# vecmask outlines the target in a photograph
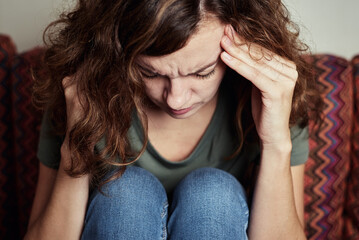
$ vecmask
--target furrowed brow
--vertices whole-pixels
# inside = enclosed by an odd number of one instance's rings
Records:
[[[191,73],[187,75],[192,75],[197,74],[202,72],[208,68],[213,66],[217,64],[219,59],[219,57],[213,62],[208,64],[196,71],[192,73]]]
[[[158,74],[156,70],[151,66],[143,62],[142,63],[137,65],[143,70],[149,73],[158,75],[163,76],[159,74]],[[217,64],[219,60],[219,56],[216,60],[202,67],[196,71],[192,73],[187,74],[190,75],[194,75],[202,72],[208,68],[213,66]]]
[[[139,64],[138,65],[140,69],[145,71],[146,72],[153,74],[157,74],[156,71],[151,70],[152,68],[146,64],[143,64],[146,66],[143,66]]]

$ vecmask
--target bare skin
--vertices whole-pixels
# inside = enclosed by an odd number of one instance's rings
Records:
[[[217,100],[218,88],[223,77],[226,66],[231,68],[248,79],[254,85],[252,93],[254,121],[261,141],[261,162],[251,212],[249,231],[249,239],[305,239],[303,227],[303,186],[304,166],[290,167],[290,158],[291,144],[289,126],[289,118],[294,87],[298,76],[295,64],[254,44],[250,51],[245,43],[230,26],[223,25],[217,19],[213,18],[201,24],[199,32],[193,36],[185,47],[169,55],[158,57],[141,56],[139,63],[144,69],[144,77],[148,96],[156,107],[145,109],[149,119],[149,138],[156,149],[166,158],[173,161],[180,161],[188,156],[193,150],[205,131],[214,112]],[[69,154],[66,136],[61,151],[61,163],[58,171],[50,169],[41,164],[39,181],[28,231],[25,239],[80,239],[88,196],[88,175],[75,179],[70,177],[63,171],[69,161]],[[69,77],[63,80],[68,116],[68,127],[70,130],[82,112],[76,85]],[[272,57],[256,61],[249,57],[263,51]],[[179,152],[179,147],[186,150]]]
[[[223,61],[230,67],[253,83],[252,94],[252,111],[256,127],[261,143],[261,162],[251,210],[249,228],[249,239],[306,239],[303,228],[303,210],[302,206],[303,200],[303,188],[298,190],[293,187],[302,186],[304,166],[290,168],[290,154],[292,146],[290,138],[289,119],[294,88],[298,77],[295,64],[255,44],[250,49],[231,26],[227,26],[221,42],[224,51],[221,56]],[[252,59],[250,55],[257,56],[263,52],[267,57],[257,61]]]
[[[67,132],[61,148],[61,159],[58,171],[49,168],[40,163],[38,184],[31,214],[27,233],[24,239],[80,239],[83,226],[89,192],[89,176],[87,175],[77,178],[70,177],[65,171],[70,161],[70,153],[68,145],[68,136],[69,132]],[[83,113],[78,94],[76,85],[69,76],[63,80],[63,86],[65,95],[67,111],[67,124],[69,130],[72,127]]]

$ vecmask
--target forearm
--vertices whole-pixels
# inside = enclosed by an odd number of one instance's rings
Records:
[[[290,167],[290,156],[291,146],[290,141],[278,147],[271,146],[270,148],[262,147],[261,154],[261,162],[253,198],[249,228],[249,239],[306,239],[304,231],[297,214],[295,203],[292,177]]]
[[[52,194],[47,205],[37,219],[32,223],[30,223],[25,239],[79,239],[82,231],[86,209],[89,191],[89,178],[87,175],[77,178],[73,178],[67,175],[67,174],[64,170],[64,163],[66,161],[63,156],[58,172]]]

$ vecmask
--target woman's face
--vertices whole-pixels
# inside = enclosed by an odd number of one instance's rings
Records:
[[[220,41],[224,33],[224,25],[214,18],[210,18],[208,21],[204,21],[197,32],[189,40],[188,44],[180,50],[168,55],[156,57],[143,55],[139,57],[138,61],[144,80],[146,87],[146,92],[150,100],[162,111],[177,119],[182,119],[187,118],[195,114],[200,109],[210,104],[216,102],[218,89],[225,72],[225,66],[220,57],[221,50]]]

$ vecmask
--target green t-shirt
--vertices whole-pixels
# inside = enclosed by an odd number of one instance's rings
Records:
[[[171,162],[162,157],[151,144],[149,140],[146,150],[143,154],[133,165],[141,167],[149,171],[157,177],[165,187],[167,192],[171,192],[174,187],[184,176],[195,169],[203,167],[212,167],[221,169],[230,173],[240,180],[243,176],[247,168],[248,164],[252,161],[259,161],[260,150],[258,144],[254,143],[245,143],[240,153],[232,159],[228,159],[234,151],[237,145],[235,130],[231,124],[229,103],[224,94],[220,94],[215,112],[209,125],[199,143],[189,157],[179,162]],[[60,152],[61,140],[57,137],[53,137],[48,133],[51,127],[50,123],[45,117],[42,124],[38,153],[39,160],[45,165],[51,168],[58,168],[60,159]],[[295,126],[290,129],[292,142],[291,163],[292,166],[305,163],[308,157],[309,150],[308,143],[308,129]],[[128,133],[128,137],[130,141],[133,150],[138,151],[141,149],[143,141],[142,128],[141,124],[136,114],[134,114],[133,121]],[[102,149],[104,145],[104,139],[95,146],[99,149]]]

